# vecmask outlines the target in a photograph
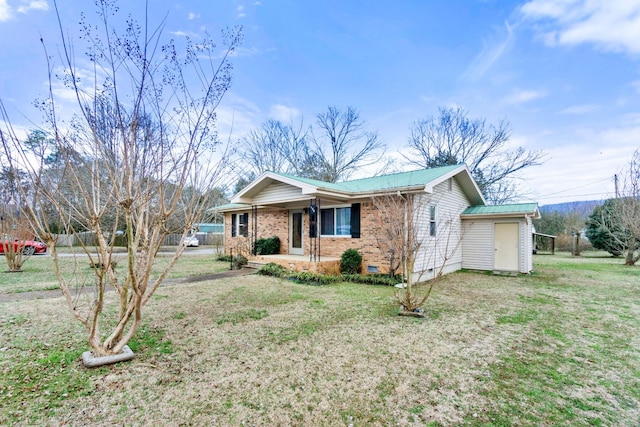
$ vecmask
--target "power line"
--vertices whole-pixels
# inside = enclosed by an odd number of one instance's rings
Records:
[[[582,188],[590,186],[610,180],[609,178],[605,179],[600,179],[596,181],[578,186],[553,193],[549,193],[547,194],[551,196],[553,195],[565,193],[571,191]]]
[[[565,195],[549,196],[539,197],[536,199],[540,200],[553,199],[558,199],[570,197],[577,197],[596,196],[600,199],[605,199],[609,198],[607,193],[585,193],[583,194],[573,194],[569,196]]]

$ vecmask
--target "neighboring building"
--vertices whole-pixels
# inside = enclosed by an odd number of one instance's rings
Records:
[[[421,279],[428,279],[441,270],[446,273],[462,268],[529,273],[532,269],[532,219],[540,216],[536,203],[488,206],[465,164],[442,167],[334,183],[330,183],[284,174],[269,172],[264,173],[231,199],[231,203],[213,209],[225,215],[225,252],[243,253],[249,256],[255,239],[276,236],[281,240],[280,255],[268,258],[250,257],[258,260],[275,262],[297,270],[321,271],[331,269],[344,251],[351,248],[358,250],[363,257],[363,272],[387,272],[389,264],[389,254],[384,251],[380,240],[385,222],[374,203],[376,196],[414,197],[415,205],[420,207],[414,214],[414,224],[421,230],[423,243],[414,269]]]

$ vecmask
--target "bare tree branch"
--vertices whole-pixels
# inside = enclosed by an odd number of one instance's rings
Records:
[[[494,203],[504,203],[518,196],[513,178],[520,170],[539,164],[543,158],[543,152],[535,150],[525,150],[522,146],[510,151],[506,146],[511,136],[508,122],[502,120],[495,126],[486,124],[485,119],[470,119],[467,112],[460,108],[446,108],[440,107],[438,117],[432,116],[417,121],[412,126],[409,144],[410,151],[405,156],[406,162],[424,168],[466,163],[487,200]]]
[[[328,107],[327,111],[316,115],[318,131],[312,134],[313,142],[313,155],[319,161],[318,174],[315,178],[329,182],[335,182],[346,179],[357,169],[373,165],[381,159],[384,154],[384,145],[378,136],[377,132],[367,132],[357,110],[351,106],[342,111],[335,107]]]

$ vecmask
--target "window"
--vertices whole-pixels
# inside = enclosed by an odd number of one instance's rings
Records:
[[[244,213],[242,214],[232,214],[231,217],[232,221],[231,228],[231,237],[241,236],[248,237],[248,213]]]
[[[429,228],[431,237],[436,237],[437,224],[436,220],[437,214],[436,206],[434,205],[433,205],[429,207],[431,208],[430,209]]]
[[[335,208],[329,208],[321,209],[320,224],[321,235],[328,236],[334,235],[339,236],[351,236],[351,207],[337,207]]]
[[[248,213],[244,213],[239,215],[238,220],[239,218],[238,225],[238,235],[246,237],[248,236]]]

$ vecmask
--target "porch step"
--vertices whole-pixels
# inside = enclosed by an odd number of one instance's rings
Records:
[[[246,268],[258,269],[267,264],[266,262],[260,261],[255,261],[251,260],[247,262]]]

